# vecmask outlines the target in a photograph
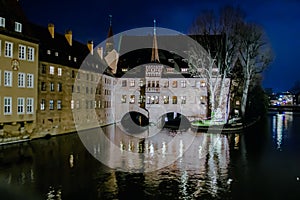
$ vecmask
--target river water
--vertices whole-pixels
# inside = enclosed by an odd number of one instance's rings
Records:
[[[105,127],[103,135],[111,141],[119,150],[111,150],[111,147],[96,140],[88,151],[83,144],[77,134],[59,136],[48,139],[40,139],[24,143],[0,146],[0,199],[8,199],[8,195],[14,199],[61,199],[65,200],[74,199],[228,199],[300,199],[300,114],[287,113],[281,114],[270,114],[256,126],[242,133],[225,134],[193,133],[189,131],[175,134],[164,129],[149,139],[144,141],[124,133],[115,125]],[[127,156],[127,152],[134,153],[139,157]],[[97,160],[102,156],[106,156],[102,160],[106,165]]]

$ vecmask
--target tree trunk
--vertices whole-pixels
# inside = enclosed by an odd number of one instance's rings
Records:
[[[248,92],[250,83],[250,79],[248,76],[245,81],[244,87],[243,90],[243,92],[241,106],[241,112],[243,119],[245,116],[246,110],[247,100]]]

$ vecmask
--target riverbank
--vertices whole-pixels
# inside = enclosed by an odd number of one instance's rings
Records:
[[[194,131],[200,132],[217,133],[234,133],[241,132],[257,123],[261,118],[262,117],[260,117],[244,122],[240,121],[235,123],[225,124],[213,125],[202,123],[204,124],[198,123],[191,123],[191,129]]]

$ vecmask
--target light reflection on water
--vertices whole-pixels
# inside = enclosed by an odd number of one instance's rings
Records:
[[[299,175],[296,170],[300,165],[292,161],[288,164],[283,164],[281,159],[273,161],[264,168],[264,162],[268,162],[270,155],[264,153],[263,148],[272,148],[262,141],[263,137],[256,138],[256,134],[266,134],[273,145],[272,149],[285,150],[290,132],[290,127],[296,119],[299,124],[300,118],[288,113],[270,116],[270,122],[269,132],[265,132],[262,128],[248,134],[244,133],[222,134],[196,133],[190,146],[186,139],[192,132],[180,133],[175,137],[166,130],[162,131],[155,136],[143,141],[139,138],[129,137],[121,132],[117,126],[110,126],[105,129],[105,135],[112,141],[111,145],[95,142],[88,153],[76,135],[70,135],[57,137],[46,140],[38,140],[27,143],[1,147],[0,160],[0,183],[11,186],[26,186],[26,190],[34,192],[42,196],[42,199],[125,199],[129,198],[146,199],[242,199],[239,193],[247,188],[252,191],[251,187],[257,187],[253,196],[258,198],[262,195],[257,188],[263,188],[272,183],[269,190],[272,191],[274,185],[285,185],[286,180],[282,178],[281,182],[275,182],[282,173],[277,172],[283,170],[280,166],[295,167],[288,171],[294,182]],[[108,168],[97,161],[91,154],[97,157],[103,155],[107,156],[107,161],[112,163],[118,168],[136,169],[137,165],[141,168],[149,165],[157,167],[176,155],[177,160],[164,168],[155,171],[144,173],[130,173]],[[126,152],[139,153],[138,156],[126,156]],[[275,158],[280,151],[276,151],[270,156]],[[116,154],[116,150],[124,153]],[[266,192],[265,197],[270,197]],[[262,143],[260,148],[258,141]],[[271,166],[273,171],[269,171]]]

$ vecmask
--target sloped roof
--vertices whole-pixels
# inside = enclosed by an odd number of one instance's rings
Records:
[[[0,34],[2,34],[21,39],[26,40],[33,42],[37,42],[37,41],[34,37],[33,30],[32,32],[31,27],[21,7],[21,6],[17,0],[0,0],[0,17],[6,18],[5,19],[5,27],[0,27]],[[18,22],[22,24],[22,32],[20,33],[15,31],[15,22]]]

